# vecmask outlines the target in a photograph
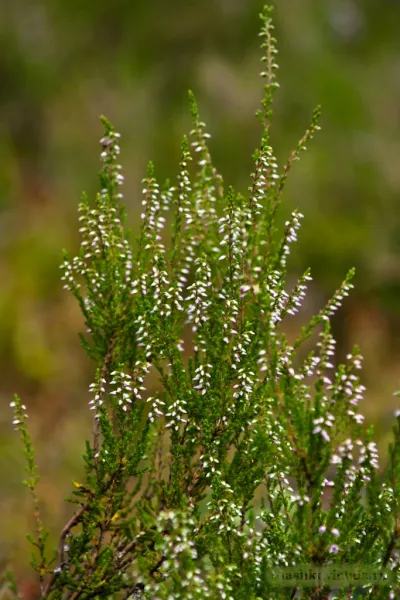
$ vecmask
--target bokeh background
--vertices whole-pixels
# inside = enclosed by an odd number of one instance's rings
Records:
[[[137,0],[1,0],[0,5],[0,527],[0,567],[12,561],[28,599],[34,592],[28,573],[29,545],[24,536],[32,524],[28,492],[21,484],[24,466],[21,447],[11,425],[10,399],[16,391],[27,405],[42,476],[40,487],[45,520],[54,536],[69,512],[62,499],[69,494],[72,479],[79,479],[84,439],[90,437],[90,417],[87,407],[87,389],[95,370],[81,349],[77,335],[83,325],[75,299],[62,289],[59,266],[63,246],[73,253],[78,247],[77,206],[81,191],[96,194],[101,114],[106,114],[120,131],[129,221],[135,233],[139,223],[141,182],[148,159],[154,160],[159,178],[176,176],[181,136],[191,128],[186,91],[193,88],[212,139],[210,144],[214,160],[226,182],[245,192],[260,132],[255,113],[263,91],[260,77],[259,16],[263,3],[256,0],[154,0],[150,3]],[[343,279],[350,266],[356,266],[355,290],[333,323],[341,357],[357,342],[365,358],[364,382],[368,389],[361,411],[374,426],[383,456],[390,434],[393,411],[398,407],[392,393],[400,387],[400,2],[396,0],[279,0],[274,3],[280,70],[273,133],[276,153],[281,165],[307,127],[314,105],[322,104],[322,131],[290,175],[283,205],[286,212],[298,206],[306,218],[290,262],[294,276],[311,266],[314,281],[306,309],[310,314],[318,310]]]

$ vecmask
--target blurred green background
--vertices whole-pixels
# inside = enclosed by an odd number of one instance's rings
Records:
[[[134,233],[139,223],[141,182],[148,159],[154,160],[159,178],[176,176],[181,136],[191,128],[186,91],[193,88],[212,139],[210,145],[216,165],[227,183],[245,192],[260,131],[255,115],[262,92],[259,41],[259,13],[264,3],[254,0],[154,0],[150,3],[136,0],[1,0],[0,5],[0,349],[0,564],[12,558],[28,599],[35,593],[26,570],[30,548],[24,537],[32,522],[28,493],[21,485],[24,464],[20,444],[12,429],[9,403],[15,390],[27,405],[42,475],[40,487],[46,522],[53,533],[58,531],[70,509],[63,504],[72,479],[79,479],[84,439],[91,435],[86,389],[93,377],[93,367],[83,354],[77,335],[83,324],[74,298],[62,289],[59,266],[62,246],[72,253],[78,248],[77,206],[81,191],[96,193],[101,113],[106,114],[121,133],[122,158],[126,180],[124,193]],[[276,153],[282,165],[307,126],[314,106],[322,103],[322,131],[288,178],[284,211],[298,206],[306,218],[290,261],[294,276],[311,265],[314,280],[304,313],[315,313],[343,279],[350,266],[356,266],[356,288],[333,324],[341,357],[357,342],[365,358],[364,382],[368,389],[361,411],[374,423],[382,452],[390,436],[392,413],[398,407],[392,394],[400,385],[400,259],[400,1],[394,0],[278,0],[274,11],[280,70],[273,133]]]

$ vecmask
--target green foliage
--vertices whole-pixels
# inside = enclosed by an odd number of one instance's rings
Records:
[[[282,330],[282,321],[299,311],[311,276],[309,270],[287,291],[287,261],[303,215],[294,210],[280,235],[275,222],[289,170],[318,128],[319,108],[314,113],[309,128],[281,171],[277,165],[270,139],[276,49],[270,10],[264,9],[262,35],[265,88],[259,116],[263,130],[247,197],[225,187],[211,160],[204,126],[192,93],[189,97],[194,129],[182,143],[180,168],[176,183],[159,186],[152,163],[143,182],[142,225],[135,251],[124,228],[125,212],[122,204],[119,135],[104,117],[99,192],[93,204],[84,195],[79,206],[81,252],[71,260],[65,251],[62,265],[64,285],[77,299],[85,320],[86,333],[80,342],[97,366],[88,404],[93,413],[93,435],[84,455],[85,481],[75,483],[69,502],[76,505],[75,513],[62,530],[56,556],[46,557],[46,534],[40,518],[36,489],[39,480],[26,423],[26,408],[14,398],[14,423],[24,443],[29,478],[26,483],[34,498],[36,525],[32,566],[38,572],[42,599],[159,598],[254,598],[329,598],[329,587],[274,587],[269,575],[272,566],[358,564],[389,567],[395,578],[386,587],[369,585],[368,598],[393,598],[399,593],[398,556],[400,477],[400,417],[396,422],[388,469],[381,483],[378,474],[377,450],[370,430],[365,431],[357,407],[363,392],[358,373],[362,361],[357,347],[335,370],[332,360],[336,349],[329,321],[351,288],[352,270],[329,302],[291,344]],[[171,243],[167,250],[161,235],[169,208],[174,212]],[[145,379],[155,369],[163,390],[148,397]],[[314,332],[320,335],[315,350],[301,360],[300,348]],[[186,365],[183,355],[184,344],[194,346]],[[336,597],[351,598],[354,590],[345,588]],[[191,168],[192,156],[197,156],[197,171]]]

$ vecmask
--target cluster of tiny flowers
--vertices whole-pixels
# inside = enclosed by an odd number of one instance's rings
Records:
[[[321,535],[326,533],[327,529],[327,528],[325,525],[321,525],[318,530]],[[334,528],[330,531],[333,536],[338,537],[339,537],[340,533],[338,529],[336,528]]]
[[[252,556],[253,558],[255,581],[259,584],[261,581],[261,566],[264,558],[268,551],[269,547],[268,540],[262,537],[262,533],[258,531],[251,530],[251,533],[254,533],[255,539]],[[260,519],[260,517],[258,516],[255,518]]]
[[[153,290],[152,298],[154,305],[151,311],[153,313],[158,312],[161,317],[170,317],[172,313],[172,303],[178,311],[183,312],[184,310],[182,303],[185,301],[180,292],[180,286],[176,283],[169,283],[168,274],[164,267],[162,269],[163,263],[160,255],[155,254],[150,286]],[[136,281],[134,285],[138,285]]]
[[[348,398],[349,405],[357,406],[359,402],[363,399],[363,394],[366,389],[364,385],[359,384],[357,376],[350,372],[342,374],[338,373],[337,380],[334,385],[330,385],[328,389],[334,390],[334,395],[341,395],[345,394]],[[335,401],[333,397],[333,402]]]
[[[150,287],[153,288],[153,292],[152,296],[154,300],[154,305],[151,313],[157,312],[162,316],[168,317],[171,313],[171,306],[166,300],[166,294],[170,295],[166,290],[169,285],[168,274],[166,270],[161,268],[161,263],[159,260],[160,256],[156,254],[154,260],[154,264],[152,268],[152,273]]]
[[[159,198],[160,191],[158,182],[154,179],[143,179],[142,183],[145,187],[141,190],[144,197],[141,204],[144,208],[145,212],[141,213],[141,219],[145,222],[141,225],[144,232],[145,238],[147,238],[148,242],[152,240],[154,232],[158,229],[157,215],[158,215],[161,209],[161,205]]]
[[[330,487],[334,487],[335,483],[334,481],[324,478],[322,485],[323,488]]]
[[[268,362],[267,353],[265,349],[258,350],[258,354],[259,358],[257,360],[257,364],[260,365],[259,368],[260,372],[265,371],[268,369]]]
[[[199,156],[198,164],[201,168],[199,176],[198,184],[195,189],[196,213],[204,223],[205,227],[212,227],[216,221],[217,217],[215,205],[216,201],[216,184],[221,184],[221,176],[217,174],[212,164],[207,142],[212,137],[209,133],[205,131],[206,124],[197,119],[196,129],[191,130],[190,136],[195,136],[195,140],[190,145]]]
[[[218,533],[227,532],[231,532],[241,538],[244,534],[237,526],[237,520],[242,517],[241,507],[237,505],[234,501],[229,498],[224,497],[214,501],[209,502],[208,505],[212,514],[210,521],[216,521],[218,528]]]
[[[364,465],[362,464],[366,463],[376,469],[379,469],[379,455],[376,443],[372,441],[368,443],[367,448],[361,447],[360,451],[359,464]]]
[[[192,212],[192,208],[189,200],[192,190],[189,174],[187,168],[188,162],[192,160],[190,153],[186,148],[183,149],[183,156],[180,165],[180,171],[178,179],[178,212],[186,215],[187,224],[191,223],[193,217]]]
[[[362,363],[363,357],[358,353],[356,354],[348,354],[346,358],[351,362],[354,368],[359,370],[362,369]]]
[[[298,379],[303,379],[303,374],[295,374],[294,370],[291,366],[291,357],[293,349],[290,345],[285,349],[279,351],[278,357],[278,361],[276,370],[277,378],[281,376],[284,369],[288,369],[289,374]],[[268,359],[267,353],[265,349],[262,349],[257,352],[259,357],[256,362],[259,366],[259,370],[262,372],[268,370],[270,366]],[[275,341],[278,348],[280,345],[280,341],[279,340]]]
[[[328,321],[331,316],[340,308],[344,297],[349,295],[349,291],[354,287],[349,281],[343,281],[339,289],[335,292],[331,300],[328,302],[326,307],[322,310],[321,315],[322,319]]]
[[[282,275],[280,271],[274,271],[268,275],[266,285],[266,291],[270,298],[271,307],[270,322],[271,334],[273,337],[275,333],[274,331],[283,318],[287,305],[289,295],[284,289],[280,290],[280,283]]]
[[[276,159],[273,155],[273,149],[267,143],[262,143],[261,151],[258,157],[256,168],[256,172],[254,173],[252,186],[248,188],[250,193],[252,213],[258,216],[263,208],[263,204],[265,200],[265,188],[270,186],[275,185],[275,180],[280,178],[277,172],[278,167]]]
[[[144,315],[139,315],[133,323],[138,325],[138,329],[136,331],[137,347],[145,347],[145,352],[146,358],[150,358],[152,351],[152,345],[150,339],[148,328],[148,324],[147,323]]]
[[[125,283],[131,285],[132,284],[131,275],[133,267],[133,258],[132,251],[129,247],[129,243],[128,246],[126,250],[125,271]]]
[[[237,377],[240,382],[232,387],[238,391],[233,393],[233,397],[237,400],[239,399],[243,402],[249,402],[250,398],[253,391],[255,373],[252,371],[247,371],[241,367],[238,372]]]
[[[312,277],[306,272],[301,278],[296,285],[291,294],[287,302],[286,311],[287,314],[294,315],[298,312],[306,295],[307,287],[307,282],[312,281]]]
[[[267,79],[267,85],[271,85],[274,81],[277,88],[279,85],[276,81],[276,76],[274,71],[278,69],[278,65],[274,63],[275,57],[278,53],[276,46],[276,39],[271,35],[275,28],[270,15],[270,8],[269,10],[269,14],[267,14],[260,33],[258,36],[264,38],[261,44],[261,48],[266,50],[265,55],[262,56],[261,61],[267,64],[266,70],[260,73],[260,77]]]
[[[318,367],[321,361],[321,357],[312,354],[308,356],[303,365],[302,372],[301,371],[302,378],[307,377],[311,377],[315,374]],[[331,381],[327,376],[323,376],[322,379],[325,384],[330,385]]]
[[[239,297],[240,299],[244,298],[249,291],[253,289],[253,286],[246,284],[244,284],[240,286],[240,293]]]
[[[254,560],[255,556],[254,547],[254,543],[256,539],[257,535],[257,532],[260,536],[260,533],[256,531],[253,527],[248,527],[247,532],[247,540],[245,546],[245,550],[243,554],[243,559],[246,560]]]
[[[173,300],[173,303],[179,312],[184,312],[183,302],[184,304],[184,299],[181,293],[181,287],[178,282],[176,283],[171,283],[170,285],[169,292],[165,291],[165,295],[168,300]]]
[[[140,391],[147,389],[142,384],[144,380],[144,375],[149,372],[150,366],[146,363],[142,363],[138,360],[135,364],[135,380],[132,382],[132,376],[117,370],[111,372],[110,386],[114,388],[110,393],[111,396],[115,396],[119,406],[126,412],[128,410],[128,406],[132,404],[133,397],[140,399],[142,398]],[[90,384],[89,391],[95,394],[94,398],[89,402],[90,410],[95,410],[100,408],[104,402],[101,395],[105,392],[104,386],[107,381],[103,378],[94,383]]]
[[[363,397],[363,393],[366,388],[360,384],[358,378],[350,372],[349,374],[345,374],[341,376],[341,385],[336,387],[337,391],[343,390],[349,399],[349,404],[353,406],[357,406],[359,402]],[[358,353],[353,354],[348,354],[347,359],[349,362],[349,371],[362,368],[362,356]],[[349,408],[346,413],[355,420],[359,424],[363,423],[365,419],[363,415]]]
[[[192,331],[196,332],[200,325],[201,325],[208,321],[209,317],[207,314],[209,306],[211,305],[211,300],[207,299],[210,297],[211,277],[211,271],[210,267],[204,258],[200,257],[196,261],[197,266],[195,280],[193,284],[187,287],[187,290],[192,292],[186,297],[185,301],[188,305],[188,317],[186,323],[194,323],[192,326]]]
[[[159,570],[162,576],[161,581],[167,579],[168,575],[178,571],[185,558],[194,561],[197,559],[197,551],[191,536],[195,526],[195,521],[187,513],[171,510],[160,511],[157,517],[156,527],[158,532],[162,535],[162,541],[159,550],[163,557],[163,560]],[[200,571],[195,570],[195,573],[191,572],[185,573],[180,583],[184,595],[179,594],[173,597],[179,598],[188,597],[188,586],[201,587],[203,582],[200,577]],[[145,593],[155,595],[160,589],[160,581],[154,578],[146,578]]]
[[[195,195],[195,206],[192,205],[193,194],[189,174],[186,166],[191,157],[189,151],[184,148],[180,172],[178,180],[178,204],[177,209],[179,214],[178,219],[179,227],[181,216],[184,216],[184,238],[181,242],[183,250],[179,270],[176,277],[176,281],[170,285],[169,291],[166,295],[180,312],[184,310],[182,303],[195,299],[195,306],[189,306],[187,323],[195,321],[191,331],[196,332],[201,322],[204,323],[208,318],[203,318],[206,302],[199,302],[200,295],[206,297],[205,288],[211,285],[210,268],[207,262],[201,258],[195,260],[196,254],[195,249],[200,243],[199,233],[196,227],[198,223],[204,221],[204,216],[210,212],[201,206],[205,195],[197,189]],[[186,286],[193,262],[197,265],[196,280],[193,286]],[[197,141],[191,144],[195,144],[195,151],[203,150],[207,154],[209,150]],[[187,299],[182,298],[183,291],[197,288]],[[199,340],[202,344],[206,342],[199,335]]]
[[[115,264],[114,278],[118,280],[120,279],[119,286],[120,291],[123,292],[127,289],[130,289],[131,280],[132,262],[132,252],[129,246],[128,240],[115,241],[114,247],[119,247],[118,255],[122,261],[123,269],[121,273],[117,261]]]
[[[282,517],[282,514],[278,514],[271,512],[267,512],[263,510],[259,518],[268,526],[264,530],[264,538],[260,544],[260,546],[264,549],[264,553],[261,555],[266,563],[277,565],[289,566],[290,560],[288,553],[284,551],[282,545],[271,543],[271,540],[267,538],[268,529],[277,527],[279,529],[287,527]]]
[[[108,249],[112,247],[117,247],[121,250],[129,250],[128,241],[122,241],[120,232],[121,224],[120,218],[117,215],[117,209],[108,203],[107,199],[103,199],[98,209],[91,210],[84,226],[79,229],[83,236],[83,240],[81,244],[85,251],[84,257],[87,259],[96,255],[100,256]]]
[[[283,454],[284,450],[283,446],[285,445],[287,449],[292,450],[291,444],[286,435],[282,424],[278,420],[274,419],[269,419],[264,426],[271,442],[275,447],[277,455]],[[268,411],[269,416],[273,416],[273,411]],[[271,471],[269,476],[273,478],[273,471]]]
[[[139,292],[139,288],[140,286],[140,291],[142,296],[145,297],[147,294],[147,280],[148,276],[146,272],[139,277],[140,278],[133,281],[132,280],[130,294],[133,295],[137,294]]]
[[[214,474],[221,476],[221,472],[218,468],[219,463],[219,459],[211,454],[209,456],[203,455],[200,456],[200,460],[202,460],[202,467],[206,472],[206,477],[209,478]],[[208,460],[203,460],[206,459]]]
[[[334,364],[331,362],[335,354],[336,340],[332,336],[330,332],[323,331],[320,335],[322,339],[316,345],[321,349],[320,354],[320,361],[319,359],[318,364],[317,375],[322,376],[325,370],[334,368]]]
[[[108,187],[101,188],[101,195],[103,198],[107,196],[110,189],[112,189],[116,186],[122,185],[124,178],[120,171],[122,169],[121,165],[117,164],[116,160],[120,152],[120,148],[117,142],[120,138],[120,134],[113,131],[109,131],[108,135],[105,136],[99,141],[102,146],[102,151],[100,155],[100,158],[104,164],[104,170],[107,174],[108,178]],[[116,198],[122,199],[123,195],[120,193],[112,195]]]
[[[194,206],[189,200],[189,194],[191,190],[191,186],[186,168],[186,162],[190,156],[188,155],[181,164],[181,171],[179,183],[182,194],[181,200],[182,204],[180,212],[184,215],[185,219],[183,231],[184,239],[184,253],[182,257],[182,261],[177,278],[177,286],[182,293],[185,288],[191,267],[195,260],[196,256],[195,248],[198,246],[206,228],[213,226],[216,217],[215,202],[215,187],[210,173],[211,167],[211,160],[206,141],[211,136],[203,130],[206,125],[198,120],[196,129],[191,130],[190,135],[197,138],[190,143],[195,153],[199,153],[200,157],[197,164],[201,167],[201,175],[191,195],[194,200]],[[213,249],[218,252],[218,248]]]
[[[144,237],[145,245],[145,249],[153,248],[158,250],[160,253],[164,253],[165,249],[162,242],[161,233],[164,228],[166,220],[161,211],[167,212],[169,208],[175,188],[172,187],[166,190],[160,195],[159,185],[155,179],[151,178],[143,180],[144,187],[142,191],[144,197],[142,201],[142,205],[145,212],[141,213],[142,225],[142,230]]]
[[[392,487],[386,482],[382,482],[381,489],[381,491],[379,495],[379,499],[384,501],[384,505],[387,512],[390,513],[392,509],[391,507],[391,503],[393,499],[394,493],[393,487]]]
[[[120,151],[117,141],[120,136],[117,132],[110,131],[100,142],[103,148],[100,158],[103,163],[100,178],[103,186],[100,194],[96,199],[96,207],[91,209],[87,197],[84,196],[78,208],[80,226],[79,231],[82,237],[81,244],[84,260],[80,257],[75,257],[71,263],[65,259],[60,268],[64,270],[62,280],[66,282],[63,288],[76,293],[81,286],[76,281],[76,276],[80,275],[86,278],[92,294],[96,294],[99,299],[103,297],[102,290],[105,284],[105,278],[94,269],[90,269],[84,261],[92,258],[101,257],[108,253],[111,248],[118,248],[118,254],[125,262],[125,281],[120,282],[120,288],[124,289],[129,281],[132,267],[132,254],[128,241],[123,239],[122,225],[121,220],[117,213],[117,209],[109,200],[122,198],[122,194],[115,192],[116,187],[122,185],[124,177],[120,174],[121,166],[114,162]],[[119,279],[120,272],[116,264],[115,269],[115,277]],[[92,308],[90,304],[86,308]]]
[[[90,277],[90,281],[92,296],[99,298],[103,298],[103,294],[101,290],[105,288],[106,283],[106,279],[104,274],[100,274],[93,269],[88,269],[87,273]],[[87,310],[90,310],[95,304],[94,300],[90,301],[88,298],[84,298],[85,304]]]
[[[276,381],[278,381],[286,370],[294,377],[295,372],[292,368],[293,347],[289,345],[283,348],[280,348],[281,345],[279,339],[276,344],[279,349],[278,355],[278,359],[276,367]]]
[[[168,411],[165,416],[168,417],[168,423],[166,424],[166,428],[172,427],[176,431],[178,431],[180,423],[187,423],[187,420],[182,417],[187,413],[184,407],[187,403],[184,399],[178,397],[168,408]]]
[[[248,330],[250,331],[245,331],[235,343],[232,352],[233,356],[233,360],[231,366],[232,370],[236,370],[239,368],[241,361],[241,357],[247,355],[247,349],[250,345],[251,341],[255,334],[252,330]]]
[[[224,209],[227,214],[218,220],[219,227],[218,234],[223,236],[219,246],[222,247],[227,246],[230,259],[230,268],[229,277],[231,282],[240,280],[241,276],[241,267],[240,262],[245,246],[244,240],[242,238],[242,225],[241,212],[239,208],[235,208],[233,212],[231,207],[229,206]],[[222,253],[217,260],[221,261],[227,258],[227,254]],[[222,252],[227,252],[223,248]]]
[[[26,406],[15,400],[11,402],[9,406],[13,409],[14,413],[14,417],[12,423],[15,429],[15,431],[19,431],[25,424],[28,417]]]
[[[103,378],[99,378],[96,382],[89,385],[89,391],[91,394],[95,394],[93,399],[89,401],[90,410],[97,410],[101,408],[104,403],[102,398],[102,394],[104,394],[105,390],[106,380]]]
[[[275,185],[276,181],[280,179],[278,172],[278,165],[277,160],[273,153],[273,149],[271,146],[263,144],[263,148],[262,153],[264,157],[265,155],[266,160],[263,166],[267,168],[268,177],[269,177],[268,185],[271,186]]]
[[[342,442],[338,447],[335,454],[332,455],[331,460],[331,464],[341,464],[344,457],[345,458],[351,461],[353,460],[353,456],[352,452],[354,448],[354,441],[348,438]],[[355,443],[360,446],[362,446],[362,441],[358,439]]]
[[[347,414],[350,416],[359,424],[363,423],[365,419],[364,415],[363,415],[359,413],[355,413],[353,410],[349,409],[348,411],[347,409]]]
[[[157,528],[159,532],[163,532],[166,528],[170,529],[171,533],[163,536],[163,545],[167,555],[167,560],[164,564],[165,570],[171,566],[177,569],[179,566],[178,556],[187,550],[192,559],[197,559],[197,552],[194,543],[189,537],[190,532],[192,531],[195,525],[195,521],[190,516],[172,511],[166,511],[160,514],[157,520]]]
[[[195,242],[188,242],[185,249],[185,254],[183,257],[183,263],[179,271],[177,279],[177,284],[176,284],[182,293],[185,288],[188,280],[188,276],[190,272],[191,266],[195,259],[195,249],[194,251]]]
[[[281,248],[280,253],[281,256],[279,265],[282,269],[286,269],[287,258],[290,253],[290,248],[289,244],[297,241],[297,232],[301,225],[301,220],[305,216],[297,211],[294,211],[288,221],[286,221],[285,226],[286,227],[284,237]]]
[[[313,430],[313,434],[320,433],[323,438],[328,442],[330,441],[330,437],[325,427],[332,428],[334,421],[334,416],[328,413],[324,416],[313,420],[313,424],[316,426]]]
[[[151,366],[147,361],[139,361],[139,360],[135,362],[134,371],[134,379],[135,385],[143,383],[145,376],[149,373]],[[138,393],[134,387],[134,392],[137,397],[140,398],[142,397]],[[138,389],[143,389],[142,387]]]
[[[337,544],[331,544],[329,547],[329,552],[332,553],[338,553],[340,548]],[[330,530],[331,535],[335,537],[339,537],[340,535],[340,531],[336,528],[334,528]],[[322,535],[326,533],[327,529],[326,525],[322,525],[323,526],[320,526],[318,532]]]
[[[97,209],[90,209],[88,216],[84,210],[78,219],[82,219],[84,225],[78,230],[82,233],[82,238],[81,246],[85,252],[84,256],[87,260],[95,255],[101,255],[103,251],[103,248],[109,248],[111,245],[111,241],[109,221],[109,214],[107,216]],[[108,206],[106,202],[102,208],[108,212],[112,213],[114,218],[116,214],[116,208]],[[85,205],[81,205],[83,209]]]
[[[66,259],[63,262],[59,267],[64,271],[64,275],[61,278],[61,280],[66,282],[62,288],[72,292],[77,291],[82,285],[76,281],[75,277],[77,274],[84,275],[86,272],[87,268],[85,264],[80,257],[74,257],[72,264]]]
[[[218,298],[223,301],[224,305],[223,324],[223,330],[224,335],[223,340],[227,345],[230,341],[230,335],[237,335],[236,324],[239,311],[239,304],[237,300],[228,298],[225,290],[219,290]],[[233,322],[234,326],[231,326]]]
[[[291,496],[291,500],[293,503],[297,503],[300,506],[304,506],[305,504],[307,505],[310,501],[310,497],[306,494],[301,495],[297,494],[295,494]]]
[[[207,390],[210,386],[210,382],[211,374],[209,371],[213,368],[211,364],[207,363],[209,364],[203,365],[199,365],[195,371],[195,375],[192,380],[192,381],[197,383],[192,389],[198,390],[202,395],[206,394]]]
[[[119,406],[126,412],[128,410],[128,406],[132,404],[132,391],[131,376],[121,371],[114,371],[110,373],[112,378],[110,381],[110,385],[116,388],[109,392],[111,396],[116,396],[117,401]]]
[[[164,402],[156,396],[154,397],[148,397],[146,400],[147,403],[152,401],[152,409],[148,414],[148,418],[150,422],[154,422],[155,419],[154,412],[157,417],[160,417],[164,415],[163,410],[159,407],[167,405],[166,404],[165,402]]]
[[[191,146],[196,153],[201,153],[201,156],[197,164],[200,166],[205,166],[209,162],[210,158],[207,147],[207,140],[211,139],[211,135],[203,130],[207,125],[203,122],[198,122],[197,128],[190,131],[190,136],[196,136],[197,139],[195,141],[191,142]]]
[[[268,474],[268,479],[274,481],[275,477],[279,484],[279,487],[276,487],[270,490],[270,494],[273,499],[279,496],[283,496],[283,501],[287,497],[293,501],[294,495],[293,496],[294,491],[292,486],[290,484],[287,474],[282,471],[279,471],[278,467],[273,466]]]

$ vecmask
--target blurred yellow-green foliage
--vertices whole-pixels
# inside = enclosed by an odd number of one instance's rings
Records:
[[[75,300],[62,290],[59,267],[62,247],[77,250],[77,205],[81,191],[96,192],[101,112],[107,115],[122,134],[122,161],[126,176],[125,197],[134,233],[139,223],[141,182],[147,160],[154,160],[160,179],[176,174],[181,136],[190,128],[187,89],[193,89],[210,133],[214,160],[226,182],[245,192],[251,168],[251,155],[259,140],[259,126],[254,116],[262,91],[258,34],[261,2],[254,0],[155,0],[151,3],[134,0],[2,0],[0,10],[0,370],[0,563],[12,558],[21,577],[26,575],[29,547],[24,537],[32,523],[27,492],[21,485],[23,462],[21,447],[12,429],[9,402],[15,390],[29,407],[31,432],[37,445],[38,460],[43,477],[40,486],[46,521],[54,535],[69,512],[62,499],[69,494],[71,478],[79,479],[84,439],[90,437],[90,416],[87,409],[87,387],[93,376],[93,366],[85,357],[77,336],[83,325]],[[356,342],[365,356],[364,380],[368,390],[362,411],[375,424],[381,450],[386,446],[396,402],[391,393],[399,386],[400,326],[400,3],[396,0],[276,0],[274,12],[279,49],[280,81],[273,132],[277,157],[282,164],[304,131],[315,104],[323,104],[322,132],[289,177],[284,210],[298,206],[306,217],[291,263],[294,275],[311,265],[314,282],[305,312],[311,316],[336,288],[351,265],[357,268],[356,287],[334,324],[341,357]]]

